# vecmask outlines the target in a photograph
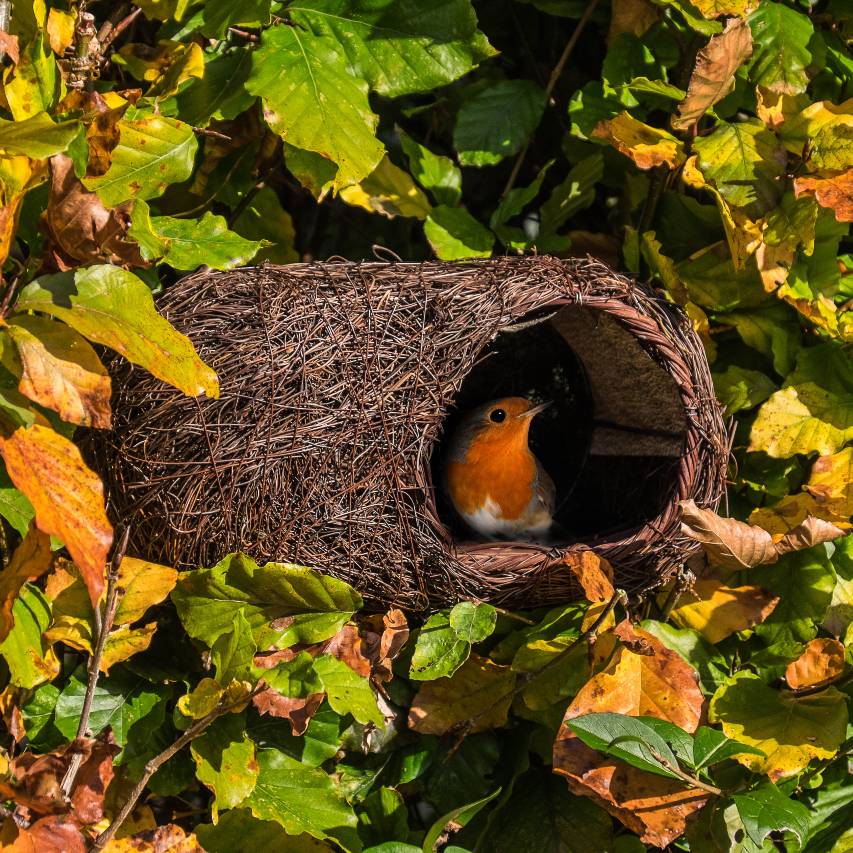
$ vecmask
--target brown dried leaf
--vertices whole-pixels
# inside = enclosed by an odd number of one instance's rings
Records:
[[[103,262],[127,266],[149,266],[141,257],[138,245],[126,237],[131,223],[132,202],[125,202],[114,208],[105,208],[97,193],[88,191],[76,176],[71,159],[64,153],[50,158],[51,183],[45,222],[48,233],[59,252],[56,262],[59,269],[68,269],[84,264]]]
[[[611,7],[611,19],[607,38],[608,46],[620,35],[626,33],[640,37],[658,20],[660,13],[657,7],[648,0],[612,0]]]
[[[794,192],[797,197],[807,193],[812,193],[821,207],[832,209],[838,222],[853,222],[853,167],[846,171],[833,174],[820,173],[816,175],[808,175],[794,179]]]
[[[671,721],[688,732],[695,731],[701,719],[703,701],[696,672],[676,653],[666,648],[653,636],[624,622],[610,633],[624,639],[605,669],[589,680],[568,707],[564,721],[592,712],[614,712],[633,716],[648,715]],[[704,805],[707,795],[695,788],[687,788],[680,782],[640,771],[617,760],[606,758],[583,744],[567,727],[562,726],[554,746],[554,771],[565,776],[573,793],[593,799],[649,844],[664,847],[684,831],[687,818]],[[623,643],[641,641],[648,653],[638,654]]]
[[[682,513],[681,529],[683,534],[701,543],[712,562],[730,569],[740,569],[766,563],[773,563],[779,558],[771,535],[763,529],[729,518],[723,518],[711,510],[699,508],[693,500],[681,501]]]
[[[310,646],[305,649],[314,657],[324,654],[330,654],[348,665],[355,672],[366,679],[371,673],[371,663],[362,651],[363,642],[356,625],[352,623],[347,623],[331,638],[321,643]]]
[[[375,682],[382,683],[392,680],[392,662],[399,654],[409,637],[409,629],[405,615],[400,609],[391,609],[381,617],[377,614],[366,619],[363,624],[364,652],[370,661],[373,670],[371,677]]]
[[[517,675],[507,666],[502,666],[472,653],[469,658],[453,675],[422,683],[413,700],[409,711],[408,726],[419,733],[443,735],[463,723],[468,734],[505,726]]]
[[[46,572],[51,565],[52,555],[50,545],[50,537],[31,525],[25,537],[15,550],[9,563],[0,573],[0,642],[4,641],[14,625],[13,604],[22,586],[27,582],[36,579]]]
[[[80,425],[106,429],[111,426],[111,380],[93,347],[77,332],[63,323],[38,315],[21,314],[9,320],[8,331],[16,347],[20,371],[19,391],[30,399],[57,412],[64,421]]]
[[[710,39],[707,45],[698,52],[694,69],[689,82],[687,95],[678,107],[679,115],[672,120],[672,127],[678,130],[686,130],[699,121],[708,109],[725,97],[733,89],[735,72],[752,54],[752,37],[749,24],[741,18],[732,18],[727,23],[724,31]]]
[[[85,853],[87,846],[83,836],[77,826],[67,818],[62,816],[41,818],[25,828],[18,827],[12,817],[7,818],[0,829],[0,849],[5,853]]]
[[[260,714],[267,714],[274,717],[286,719],[290,724],[293,736],[303,736],[311,719],[325,699],[325,693],[315,693],[303,698],[296,698],[286,697],[270,688],[252,697],[252,702]]]
[[[741,631],[763,622],[772,612],[779,601],[778,597],[757,586],[728,587],[718,578],[707,578],[696,581],[692,590],[683,594],[678,607],[673,610],[670,618],[678,627],[695,629],[709,642],[714,644],[736,632]]]
[[[586,550],[567,554],[563,560],[583,590],[587,600],[593,603],[608,602],[614,594],[613,579],[613,569],[608,561],[600,557],[592,551]]]
[[[14,64],[18,65],[20,57],[18,36],[10,34],[0,29],[0,50],[8,56]]]
[[[52,429],[37,423],[27,428],[19,427],[11,433],[0,437],[0,451],[13,484],[29,499],[35,511],[37,527],[45,533],[59,537],[65,544],[84,578],[92,604],[96,605],[103,590],[106,557],[112,542],[113,532],[105,512],[102,482],[84,463],[77,447]]]
[[[785,672],[785,679],[789,687],[795,691],[830,683],[843,674],[845,650],[843,644],[835,639],[818,638],[810,641],[799,658],[788,665]]]
[[[85,741],[82,745],[84,760],[79,769],[71,793],[72,816],[83,824],[96,823],[104,817],[104,799],[106,791],[114,776],[113,759],[121,750],[116,743],[111,731],[107,729],[94,740]],[[69,762],[72,754],[70,748],[66,752]],[[72,745],[81,743],[75,740]]]
[[[797,525],[784,535],[776,544],[776,551],[780,555],[794,551],[807,549],[819,544],[830,541],[845,535],[845,531],[828,521],[810,515],[804,521]]]

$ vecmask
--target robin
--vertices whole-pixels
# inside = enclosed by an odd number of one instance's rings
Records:
[[[532,419],[551,404],[534,405],[523,397],[507,397],[484,404],[467,414],[451,437],[444,469],[445,486],[454,508],[472,529],[485,537],[534,540],[544,538],[552,528],[555,505],[555,487],[551,478],[529,448],[528,435]]]

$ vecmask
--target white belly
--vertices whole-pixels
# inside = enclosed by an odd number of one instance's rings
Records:
[[[552,523],[551,514],[543,507],[539,501],[519,518],[507,519],[502,516],[500,506],[488,496],[486,502],[474,513],[462,513],[465,522],[475,531],[488,538],[510,538],[533,539],[543,536],[548,533]]]

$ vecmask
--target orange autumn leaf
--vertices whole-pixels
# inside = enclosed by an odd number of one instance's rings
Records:
[[[682,143],[667,131],[644,124],[625,111],[613,118],[599,121],[592,132],[592,137],[606,141],[623,154],[627,156],[641,169],[646,170],[663,164],[675,169],[684,162],[685,156]]]
[[[740,569],[768,562],[773,562],[777,559],[772,538],[768,532],[758,527],[730,518],[723,518],[711,510],[699,508],[693,500],[681,501],[682,511],[682,533],[701,543],[705,551],[714,563],[732,569]]]
[[[626,620],[611,632],[629,641],[637,651],[622,643],[604,670],[593,676],[578,693],[566,711],[564,722],[589,713],[612,712],[633,716],[648,715],[671,721],[688,732],[695,731],[701,719],[703,700],[696,671],[676,653],[668,649],[653,635],[633,627]],[[566,778],[573,793],[591,798],[640,836],[645,843],[664,848],[684,831],[687,818],[702,807],[708,795],[677,781],[640,771],[618,760],[604,757],[581,742],[566,726],[562,726],[554,746],[554,771]]]
[[[613,569],[609,562],[590,550],[584,550],[579,552],[573,552],[566,555],[563,560],[581,587],[587,600],[594,603],[610,601],[614,593],[613,578]]]
[[[714,644],[735,633],[761,623],[771,614],[780,598],[756,586],[729,587],[717,578],[705,578],[695,582],[693,589],[683,594],[678,607],[672,611],[671,620],[681,628],[691,628],[699,632],[710,643]]]
[[[853,167],[842,172],[830,174],[807,175],[794,179],[794,191],[797,197],[807,193],[812,193],[819,206],[833,210],[837,222],[853,222]]]
[[[836,639],[819,638],[809,641],[799,658],[788,665],[785,672],[785,679],[791,689],[800,690],[830,683],[841,675],[844,669],[844,645]]]
[[[15,550],[9,563],[0,573],[0,642],[4,641],[14,625],[13,604],[21,588],[24,584],[41,576],[51,565],[52,555],[50,545],[50,537],[31,525],[25,537]]]
[[[58,850],[64,853],[85,853],[88,845],[78,826],[66,816],[52,816],[38,819],[26,827],[18,827],[13,817],[9,816],[0,827],[0,849],[5,853],[53,853]]]
[[[0,451],[13,484],[28,498],[35,511],[35,520],[39,529],[62,540],[82,574],[93,605],[97,604],[103,590],[106,558],[113,539],[113,530],[107,518],[104,503],[103,486],[100,480],[85,464],[76,446],[49,427],[36,423],[29,427],[20,427],[0,438]]]

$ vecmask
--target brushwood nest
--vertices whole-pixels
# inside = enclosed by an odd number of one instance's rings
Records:
[[[696,546],[680,533],[680,500],[715,509],[723,492],[729,444],[702,344],[683,312],[660,295],[593,260],[531,257],[450,263],[328,262],[201,272],[180,280],[160,298],[159,308],[220,375],[220,399],[188,398],[123,360],[113,360],[114,428],[90,437],[90,453],[106,477],[112,517],[131,530],[131,547],[148,558],[182,567],[210,565],[237,549],[257,559],[302,563],[348,581],[375,607],[396,606],[416,612],[466,598],[517,609],[556,604],[578,594],[565,556],[590,548],[612,563],[618,584],[636,593],[652,589],[676,571]],[[531,441],[557,482],[560,525],[568,531],[565,541],[553,543],[477,541],[447,510],[438,473],[444,441],[460,410],[509,394],[550,398],[555,401]]]

